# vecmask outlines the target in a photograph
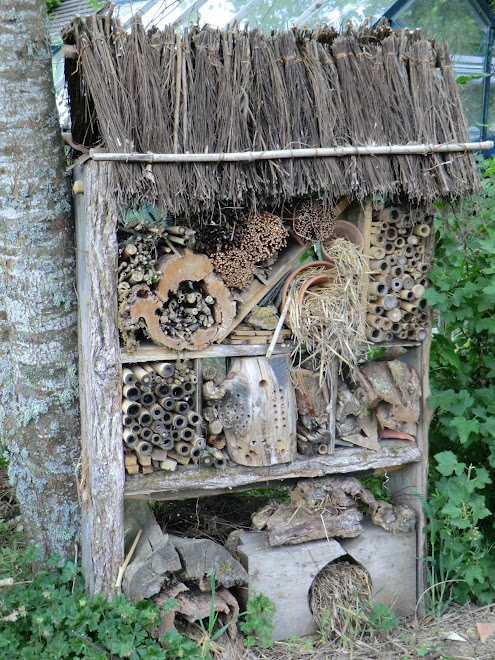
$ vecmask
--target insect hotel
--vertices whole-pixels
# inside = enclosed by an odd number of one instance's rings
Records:
[[[324,589],[313,589],[319,576],[360,568],[376,593],[399,614],[411,612],[422,589],[422,511],[414,492],[425,493],[428,422],[428,359],[432,319],[424,295],[433,256],[434,201],[453,199],[477,189],[479,182],[472,151],[488,145],[469,142],[447,48],[415,31],[392,32],[387,26],[340,34],[330,28],[287,31],[268,36],[257,30],[193,28],[177,35],[172,27],[145,31],[138,20],[126,34],[109,11],[85,19],[75,18],[63,37],[72,119],[72,140],[80,155],[75,168],[83,467],[81,482],[83,559],[89,591],[113,594],[122,587],[132,597],[177,598],[178,612],[192,619],[211,604],[210,575],[213,571],[224,611],[234,615],[249,591],[262,592],[276,604],[275,638],[311,632]],[[187,499],[283,485],[292,487],[289,501],[254,512],[252,530],[234,534],[225,547],[206,539],[184,539],[158,527],[145,501]],[[386,474],[395,504],[376,500],[359,478]]]

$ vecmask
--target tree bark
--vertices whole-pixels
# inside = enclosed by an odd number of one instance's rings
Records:
[[[77,364],[77,326],[74,265],[75,259],[69,188],[51,74],[51,53],[46,28],[46,0],[0,0],[0,343],[1,435],[10,460],[9,475],[16,488],[27,537],[41,545],[44,557],[56,551],[63,559],[72,555],[80,526],[78,510],[76,468],[80,454]]]

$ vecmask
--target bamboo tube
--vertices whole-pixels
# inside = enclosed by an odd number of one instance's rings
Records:
[[[425,250],[425,248],[424,244],[421,243],[416,246],[416,251],[422,254],[424,254]]]
[[[180,454],[173,450],[169,450],[168,453],[168,458],[173,460],[182,465],[186,465],[190,463],[190,456],[184,456]]]
[[[151,425],[153,421],[153,416],[146,410],[141,410],[139,414],[137,419],[140,425],[143,426],[147,426],[145,427],[151,426]]]
[[[417,315],[418,320],[422,323],[425,323],[428,319],[428,315],[424,312],[419,312]]]
[[[200,449],[204,449],[206,446],[206,442],[205,438],[199,436],[195,436],[191,441],[192,446],[193,446]]]
[[[404,300],[409,301],[413,300],[415,296],[412,290],[402,290],[398,292],[400,298]]]
[[[406,330],[409,331],[413,327],[412,323],[402,323],[401,326],[402,326],[402,330]]]
[[[137,417],[141,409],[140,403],[128,400],[129,399],[123,399],[122,404],[122,410],[128,417],[135,418]]]
[[[399,334],[402,330],[401,325],[400,323],[393,323],[391,330],[391,332],[395,335]]]
[[[318,446],[317,450],[319,454],[323,455],[328,454],[328,445],[323,443],[319,445]]]
[[[418,311],[416,310],[418,309],[416,305],[410,302],[406,302],[402,301],[400,303],[400,307],[406,311],[412,313],[410,314],[414,314]]]
[[[385,312],[385,316],[393,322],[397,322],[401,320],[402,316],[401,312],[399,308],[395,308]]]
[[[384,248],[380,246],[374,246],[370,247],[370,255],[372,259],[377,260],[382,260],[385,256],[386,253]]]
[[[180,439],[184,441],[189,442],[193,439],[194,435],[194,430],[189,427],[187,427],[181,430],[179,435]]]
[[[135,445],[134,449],[137,453],[145,455],[151,455],[151,453],[153,449],[152,445],[149,442],[142,440]]]
[[[173,399],[174,397],[177,401],[183,398],[185,393],[183,388],[181,385],[177,385],[172,388],[172,392],[171,392]]]
[[[133,434],[129,428],[124,428],[123,433],[123,439],[125,444],[129,447],[135,447],[138,442],[138,438]]]
[[[371,233],[374,234],[381,234],[386,230],[388,226],[387,223],[383,222],[372,222],[371,227]]]
[[[169,362],[151,362],[150,364],[158,374],[164,378],[167,378],[174,375],[175,371],[175,365]]]
[[[406,268],[407,271],[410,272],[416,270],[417,270],[417,265],[418,261],[413,258],[411,258],[410,260],[409,258],[408,264]]]
[[[416,335],[416,339],[419,341],[424,341],[427,337],[427,332],[425,329],[421,328],[417,330]]]
[[[393,266],[390,272],[393,278],[400,278],[404,275],[404,270],[402,266]]]
[[[201,454],[199,461],[200,464],[206,467],[208,467],[213,466],[214,458],[207,452],[205,452]]]
[[[401,291],[402,287],[403,289],[402,280],[399,278],[394,278],[392,281],[391,286],[391,290],[395,292]]]
[[[162,382],[155,387],[154,390],[155,395],[159,398],[163,398],[169,395],[170,393],[170,386],[167,384]]]
[[[142,363],[142,367],[150,376],[152,381],[154,380],[157,374],[153,367],[148,363]]]
[[[429,282],[428,278],[424,277],[420,277],[417,283],[424,287],[426,290],[427,286],[428,288]]]
[[[163,443],[163,439],[161,435],[162,434],[154,433],[153,434],[150,439],[151,443],[155,445],[157,445],[161,447]]]
[[[208,424],[208,433],[212,435],[216,435],[220,434],[223,430],[223,424],[219,421],[221,420],[214,420]]]
[[[430,267],[426,264],[421,262],[418,262],[416,266],[416,268],[420,273],[424,274],[428,272],[429,268]]]
[[[413,255],[413,259],[418,260],[416,261],[420,262],[422,258],[422,254],[420,251],[416,250]]]
[[[142,427],[140,432],[139,435],[143,440],[148,441],[150,440],[153,434],[151,428],[147,427]]]
[[[177,465],[177,461],[174,460],[168,457],[168,458],[160,462],[160,468],[167,471],[175,471]]]
[[[136,378],[141,384],[149,387],[151,383],[151,377],[146,370],[139,365],[132,365],[131,370]]]
[[[130,427],[133,434],[137,435],[141,432],[142,428],[141,425],[134,420],[134,422]]]
[[[410,322],[412,319],[412,314],[409,312],[404,311],[403,313],[402,311],[402,318],[403,322]]]
[[[395,249],[395,246],[393,242],[389,241],[384,244],[384,248],[386,255],[390,255],[394,253]]]
[[[386,317],[381,317],[382,324],[381,325],[381,329],[385,332],[387,332],[391,330],[393,324],[392,320],[391,320]]]
[[[413,234],[424,238],[430,235],[431,231],[429,225],[425,224],[418,224],[420,225],[416,225],[413,229]]]
[[[161,406],[157,403],[151,406],[150,405],[149,411],[152,416],[154,420],[163,420],[165,411],[162,406]]]
[[[186,427],[187,425],[187,419],[183,415],[177,414],[173,414],[172,417],[172,423],[174,428],[179,430]]]
[[[378,315],[382,315],[384,312],[384,308],[378,305],[374,304],[368,304],[368,309],[370,313]]]
[[[396,266],[397,264],[397,258],[394,253],[389,255],[387,255],[386,260],[389,263],[390,267]]]
[[[133,418],[130,417],[124,414],[122,416],[122,422],[123,426],[131,426],[131,425],[133,422]]]
[[[381,282],[376,282],[370,281],[368,287],[370,293],[382,297],[388,295],[389,287],[385,283]]]
[[[384,260],[370,260],[369,263],[370,269],[373,271],[384,274],[388,273],[390,270],[390,265]]]
[[[390,310],[398,306],[398,301],[396,297],[391,294],[387,294],[386,296],[377,298],[376,304],[382,307],[386,310]]]
[[[405,245],[405,239],[402,237],[397,237],[396,241],[395,239],[395,244],[396,250],[399,249],[403,248]]]
[[[189,424],[196,426],[200,425],[202,421],[201,416],[197,413],[193,411],[189,411],[186,415],[186,418]]]
[[[392,242],[396,240],[398,236],[398,232],[396,228],[392,226],[388,227],[385,233],[386,240]]]
[[[417,305],[419,310],[424,311],[427,309],[428,309],[428,302],[424,299],[417,299],[419,300],[415,301]]]
[[[224,469],[227,465],[227,461],[223,456],[220,458],[214,458],[213,461],[213,466],[217,469]]]
[[[365,331],[366,338],[373,342],[379,342],[383,340],[383,334],[381,330],[377,328],[367,328]]]
[[[156,399],[155,395],[151,392],[147,391],[148,392],[143,392],[140,398],[140,402],[145,406],[150,406],[156,403]]]
[[[172,415],[174,414],[168,411],[165,411],[163,415],[163,422],[166,428],[167,428],[167,425],[170,425],[170,428],[172,428],[171,424],[172,422]]]
[[[378,274],[373,276],[373,281],[383,282],[384,283],[389,287],[391,283],[393,278],[390,274]]]
[[[191,451],[191,445],[187,442],[181,441],[177,441],[179,442],[174,443],[174,450],[182,456],[189,456]]]
[[[182,386],[186,394],[189,395],[195,392],[196,390],[195,384],[189,381],[185,381]]]
[[[399,338],[400,339],[407,339],[408,333],[407,331],[402,331],[397,335]]]
[[[400,208],[396,207],[384,207],[380,212],[379,216],[382,221],[389,223],[396,223],[402,218],[403,214]]]
[[[404,249],[405,256],[408,258],[412,258],[414,255],[415,251],[413,246],[411,245],[407,245]]]
[[[413,285],[412,291],[414,295],[415,298],[421,298],[425,291],[424,287],[418,284],[417,283],[414,287]]]
[[[393,340],[393,333],[390,331],[386,331],[384,335],[384,341],[388,341],[386,342]]]
[[[176,412],[180,414],[184,414],[190,410],[190,405],[185,401],[177,401],[172,409]]]
[[[402,288],[406,290],[410,290],[413,288],[414,284],[414,279],[409,275],[404,275],[402,278]]]
[[[133,372],[129,368],[125,367],[122,371],[123,383],[126,385],[134,385],[137,381],[136,377]]]
[[[407,258],[405,255],[401,255],[397,257],[396,264],[403,267],[406,265],[407,265]]]
[[[372,233],[371,235],[370,242],[371,246],[381,246],[384,244],[385,240],[385,236],[381,233]]]
[[[383,317],[375,315],[369,314],[366,315],[366,320],[369,326],[376,328],[381,329],[382,325],[382,321]]]
[[[165,450],[168,450],[173,449],[174,445],[174,439],[170,437],[166,437],[166,438],[162,436],[161,448]]]
[[[175,399],[171,397],[164,397],[162,398],[158,398],[158,403],[165,411],[169,411],[173,409],[175,405]]]
[[[193,461],[193,462],[197,463],[201,457],[202,451],[201,449],[193,447],[194,448],[191,448],[190,456]]]
[[[419,243],[419,237],[413,234],[409,236],[408,236],[406,240],[406,243],[411,246],[417,246]]]
[[[123,396],[128,399],[132,401],[138,401],[141,396],[141,392],[139,388],[134,385],[124,385],[123,388]]]

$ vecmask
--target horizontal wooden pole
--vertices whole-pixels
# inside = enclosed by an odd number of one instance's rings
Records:
[[[151,163],[236,162],[250,162],[258,160],[301,158],[339,157],[352,156],[417,155],[426,155],[436,153],[446,153],[489,150],[495,146],[491,140],[482,142],[429,144],[347,146],[341,147],[291,149],[229,153],[162,154],[148,153],[107,153],[95,150],[90,150],[90,157],[96,161],[113,161]]]

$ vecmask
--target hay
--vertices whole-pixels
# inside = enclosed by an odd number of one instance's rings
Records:
[[[293,354],[298,356],[300,349],[306,350],[315,361],[319,361],[321,374],[329,373],[331,360],[337,358],[352,369],[357,365],[365,342],[365,309],[363,305],[363,295],[365,268],[365,260],[355,245],[345,238],[339,238],[326,244],[326,251],[329,259],[335,263],[333,268],[319,266],[302,270],[294,279],[293,286],[289,293],[289,306],[288,319],[297,347]],[[332,277],[332,281],[314,285],[308,288],[300,301],[301,287],[311,278],[321,274],[327,274]]]
[[[64,42],[76,46],[80,59],[66,62],[74,141],[88,147],[99,144],[111,152],[191,153],[271,150],[303,147],[456,142],[466,139],[466,128],[447,50],[416,32],[391,33],[389,28],[350,30],[339,36],[334,30],[300,31],[295,29],[268,37],[258,30],[192,28],[177,36],[171,26],[146,32],[138,19],[133,21],[130,35],[123,31],[109,9],[86,19],[76,17],[64,34]],[[404,193],[413,204],[428,203],[442,197],[455,198],[480,186],[472,154],[422,156],[396,156],[266,160],[249,163],[189,164],[115,164],[117,201],[125,207],[151,202],[170,214],[207,222],[225,205],[250,211],[260,208],[273,209],[296,197],[319,198],[331,205],[346,195],[362,199],[372,192],[395,198]]]
[[[358,610],[362,609],[372,598],[372,584],[369,572],[362,566],[345,561],[329,563],[317,574],[310,588],[309,595],[309,604],[314,618],[319,629],[327,634],[329,638],[342,639],[348,636],[353,626],[354,619],[359,616]]]

